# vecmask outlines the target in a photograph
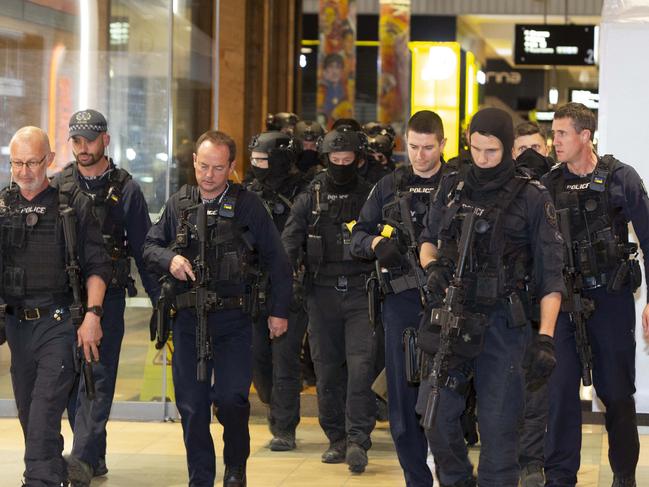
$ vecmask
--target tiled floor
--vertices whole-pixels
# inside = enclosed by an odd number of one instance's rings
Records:
[[[252,441],[247,483],[251,487],[326,487],[349,486],[396,487],[404,485],[401,473],[385,423],[379,424],[373,436],[374,445],[370,453],[370,462],[366,472],[359,476],[352,476],[344,465],[325,465],[320,462],[320,455],[325,446],[325,438],[314,418],[305,418],[298,429],[298,451],[283,453],[270,452],[265,446],[271,437],[261,418],[253,418],[251,428]],[[179,487],[188,485],[180,423],[109,422],[109,450],[107,462],[110,471],[107,477],[93,480],[92,487],[127,487],[144,486]],[[607,464],[606,439],[601,426],[585,426],[584,431],[584,444],[579,487],[608,487],[611,483],[611,475]],[[23,468],[22,457],[22,435],[17,419],[0,419],[0,486],[18,486]],[[638,486],[649,486],[649,436],[643,434],[641,441],[642,454],[638,470]],[[213,433],[219,448],[222,430],[219,425],[213,424]],[[71,433],[65,421],[63,429],[67,447],[71,445]],[[478,449],[471,451],[473,461],[477,459]],[[222,473],[220,458],[217,469]]]

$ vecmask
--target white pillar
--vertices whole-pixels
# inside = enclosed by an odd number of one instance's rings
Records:
[[[649,161],[647,147],[649,128],[645,118],[649,111],[649,64],[645,61],[649,44],[649,0],[604,0],[600,36],[600,80],[599,139],[598,154],[614,154],[619,160],[634,167],[645,182],[649,182]],[[644,283],[636,295],[636,368],[638,372],[636,378],[636,402],[638,412],[649,413],[649,374],[644,373],[649,369],[649,343],[642,336],[641,314],[646,302],[646,288]],[[649,255],[643,257],[649,259]]]

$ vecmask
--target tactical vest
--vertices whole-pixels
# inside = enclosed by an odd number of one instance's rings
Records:
[[[0,192],[0,206],[2,257],[2,296],[9,304],[17,304],[29,298],[51,295],[54,301],[59,301],[70,293],[66,271],[65,243],[59,213],[60,195],[53,191],[41,204],[29,204],[19,205],[19,187],[13,186]]]
[[[93,204],[93,213],[101,224],[103,240],[108,254],[112,261],[112,275],[109,287],[118,288],[127,288],[130,296],[135,296],[136,292],[134,281],[130,275],[131,264],[129,254],[128,242],[126,236],[123,212],[113,211],[120,204],[124,186],[132,177],[126,170],[115,167],[109,172],[107,184],[103,185],[97,193],[86,190],[79,184],[77,170],[73,162],[62,170],[60,184],[61,188],[67,190],[73,185],[78,186],[80,190],[89,197]]]
[[[307,270],[314,278],[314,282],[318,283],[319,279],[327,281],[326,276],[357,276],[370,273],[372,269],[371,264],[358,261],[353,259],[350,252],[352,230],[357,218],[370,190],[370,186],[359,177],[355,187],[351,191],[343,193],[336,193],[328,190],[324,176],[318,176],[312,183],[309,191],[312,199],[312,209],[308,229],[306,257]]]
[[[437,186],[437,182],[431,182],[413,183],[415,177],[410,167],[406,166],[402,166],[394,171],[393,182],[393,198],[382,207],[382,218],[385,223],[396,225],[404,236],[408,233],[402,227],[403,224],[399,207],[399,199],[405,197],[409,199],[409,204],[416,236],[418,238],[424,227],[425,222],[424,220],[431,198],[431,194],[435,193]]]
[[[293,204],[293,201],[300,189],[299,181],[294,178],[289,178],[286,182],[286,186],[292,186],[291,190],[285,194],[275,192],[263,187],[257,180],[253,181],[246,189],[256,194],[261,200],[272,218],[275,225],[279,232],[283,230]]]
[[[621,287],[630,283],[634,289],[639,285],[640,273],[638,261],[634,258],[637,251],[637,245],[629,242],[627,221],[620,208],[613,208],[609,201],[609,184],[611,176],[618,166],[618,162],[613,156],[605,155],[598,162],[592,174],[585,177],[565,180],[563,165],[557,165],[551,170],[547,182],[548,187],[553,197],[557,211],[567,209],[569,217],[570,239],[572,240],[575,265],[582,275],[586,289],[604,286],[609,287],[609,291],[619,291]]]
[[[467,212],[473,211],[477,217],[473,239],[473,244],[465,273],[466,302],[470,309],[481,312],[487,311],[498,302],[515,306],[510,311],[517,315],[515,321],[525,321],[525,317],[520,316],[521,311],[528,315],[530,311],[525,309],[530,301],[528,294],[528,286],[530,282],[531,257],[530,248],[517,246],[507,237],[504,225],[506,215],[509,207],[530,180],[528,176],[519,173],[511,179],[486,202],[473,202],[467,193],[462,172],[459,172],[455,186],[449,194],[449,203],[446,207],[440,223],[438,235],[438,257],[456,264],[463,219]]]
[[[250,295],[252,289],[259,277],[257,253],[255,249],[255,243],[252,233],[245,227],[241,227],[235,220],[235,211],[239,196],[245,189],[239,184],[229,183],[229,188],[216,209],[208,208],[208,245],[206,261],[209,275],[209,290],[219,295],[228,297]],[[179,219],[176,239],[171,248],[193,263],[199,254],[199,243],[195,228],[197,207],[200,202],[200,193],[196,186],[184,185],[180,190],[181,195],[178,204]],[[181,292],[190,288],[190,283],[178,283],[176,289]]]

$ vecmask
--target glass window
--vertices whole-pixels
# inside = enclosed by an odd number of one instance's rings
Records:
[[[26,125],[39,126],[48,132],[56,158],[49,171],[57,172],[73,159],[67,136],[70,116],[78,109],[94,108],[106,115],[111,139],[107,151],[117,165],[129,171],[142,189],[154,220],[168,198],[183,183],[193,181],[192,163],[193,141],[210,126],[213,79],[213,27],[215,2],[208,0],[190,1],[182,0],[63,0],[56,2],[32,0],[11,2],[15,7],[0,10],[0,188],[9,183],[9,141],[15,130]],[[151,304],[138,279],[138,298],[127,299],[126,324],[115,397],[116,401],[159,401],[162,394],[162,358],[149,341],[149,321]],[[13,399],[9,372],[9,349],[4,345],[0,350],[0,399]]]

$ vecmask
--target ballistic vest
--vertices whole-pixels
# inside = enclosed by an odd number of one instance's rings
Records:
[[[584,177],[566,180],[564,176],[564,168],[562,164],[556,164],[551,171],[546,182],[555,202],[557,211],[567,209],[569,218],[570,237],[572,241],[575,265],[582,275],[585,287],[590,288],[607,285],[613,272],[637,250],[637,246],[628,242],[628,223],[620,208],[612,208],[609,199],[609,185],[612,174],[619,167],[618,162],[613,156],[605,155],[598,162],[592,174]]]
[[[437,190],[438,181],[415,182],[416,177],[409,166],[403,166],[398,168],[394,171],[393,182],[393,198],[382,207],[382,216],[383,222],[397,227],[405,239],[408,233],[403,227],[403,223],[399,206],[399,199],[404,197],[408,199],[416,237],[418,238],[424,227],[425,222],[424,219],[431,199],[431,195]],[[439,170],[442,171],[444,166]]]
[[[263,187],[259,181],[255,180],[248,185],[246,189],[256,194],[261,200],[271,216],[276,227],[281,234],[290,213],[294,199],[302,188],[303,175],[298,174],[293,177],[288,178],[284,184],[291,189],[283,194]]]
[[[349,191],[340,193],[331,191],[326,174],[319,174],[314,180],[309,189],[312,200],[312,210],[308,228],[306,261],[308,273],[332,276],[368,274],[373,269],[370,263],[354,260],[350,254],[351,232],[362,207],[367,198],[371,188],[362,178],[358,177],[356,185]]]
[[[216,208],[208,204],[207,217],[207,246],[206,263],[209,275],[209,290],[217,293],[222,296],[235,296],[250,295],[251,287],[259,277],[259,268],[254,238],[248,228],[240,226],[235,220],[235,211],[239,196],[245,189],[239,184],[229,183],[229,187]],[[200,193],[196,186],[184,185],[180,190],[181,195],[178,204],[179,219],[176,238],[171,248],[193,263],[199,254],[199,241],[195,229],[197,208],[200,201]],[[176,288],[181,293],[184,285],[187,291],[191,284],[178,282]]]
[[[126,170],[115,167],[109,172],[106,183],[96,192],[84,189],[79,182],[77,169],[74,163],[70,163],[61,172],[59,185],[64,192],[69,191],[73,186],[77,186],[93,202],[93,212],[101,225],[103,240],[108,254],[111,258],[112,264],[112,273],[109,287],[120,288],[129,288],[133,286],[133,281],[130,275],[130,261],[128,245],[123,218],[126,216],[120,212],[110,211],[120,204],[124,186],[132,177]],[[129,295],[136,295],[133,291],[129,290]]]
[[[458,246],[461,237],[462,223],[467,212],[475,212],[476,219],[472,246],[465,275],[466,302],[474,310],[484,311],[497,303],[510,298],[514,292],[526,303],[530,301],[527,291],[530,279],[531,261],[531,253],[528,245],[522,246],[513,242],[506,234],[504,223],[510,205],[531,180],[528,176],[518,172],[486,201],[473,201],[465,185],[464,171],[460,171],[454,185],[449,194],[449,202],[443,213],[439,228],[438,237],[438,257],[457,264]]]
[[[2,297],[10,304],[17,304],[27,298],[50,295],[55,299],[69,295],[69,286],[66,271],[66,247],[59,213],[60,201],[60,194],[51,190],[40,203],[20,202],[18,185],[3,190],[0,194],[0,210],[2,257]]]

